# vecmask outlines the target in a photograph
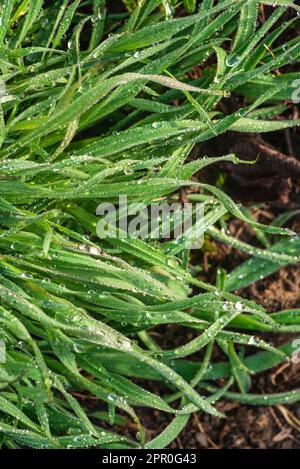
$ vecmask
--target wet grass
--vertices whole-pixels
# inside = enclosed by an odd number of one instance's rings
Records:
[[[250,404],[269,405],[299,401],[300,390],[265,396],[251,394],[251,375],[275,366],[295,352],[292,342],[279,350],[261,338],[261,333],[297,333],[300,329],[300,310],[286,311],[269,316],[261,306],[230,293],[299,260],[300,238],[283,226],[261,225],[218,187],[198,182],[192,176],[208,165],[224,160],[242,164],[234,154],[187,160],[193,146],[230,130],[237,132],[272,132],[299,125],[300,121],[284,117],[294,97],[297,73],[285,73],[285,67],[300,60],[300,40],[295,31],[300,9],[287,0],[262,1],[245,0],[203,1],[199,8],[193,0],[183,1],[187,13],[169,1],[147,0],[130,3],[131,13],[113,14],[104,0],[55,2],[7,0],[0,6],[0,65],[1,71],[0,148],[0,336],[6,349],[5,360],[0,366],[0,434],[3,447],[66,448],[98,447],[105,448],[162,448],[175,439],[193,412],[201,410],[222,418],[215,404],[222,396]],[[205,235],[248,253],[252,257],[231,272],[218,274],[216,286],[199,281],[190,265],[190,251],[181,238],[166,242],[148,239],[107,237],[101,241],[96,234],[96,206],[102,202],[116,203],[120,195],[127,195],[129,202],[149,204],[158,200],[167,202],[178,200],[178,191],[192,187],[191,200],[204,202],[204,225]],[[176,324],[198,331],[196,338],[180,347],[162,351],[150,331],[162,324]],[[175,416],[172,421],[153,441],[148,441],[135,409],[146,406]],[[238,241],[227,233],[227,224],[236,217],[254,228],[260,248]],[[218,105],[234,94],[243,97],[244,106],[230,114],[223,114]],[[136,426],[136,440],[108,429],[115,422],[126,427],[130,418]],[[169,390],[163,398],[146,389],[149,379],[163,382]],[[101,418],[94,419],[94,411],[80,395],[98,398]],[[228,359],[226,363],[214,363],[213,344],[219,346]],[[188,357],[203,348],[205,357],[199,364]],[[201,67],[201,75],[193,81],[188,73],[196,66]],[[265,21],[257,20],[262,7],[267,13]],[[243,358],[249,346],[259,351]],[[144,387],[135,384],[134,377],[144,378]],[[279,41],[288,31],[291,38],[288,43]],[[219,387],[219,377],[227,380],[225,387]],[[186,237],[193,242],[193,229]],[[194,286],[203,293],[193,295]],[[286,19],[286,9],[294,13]],[[289,213],[281,219],[287,224]]]

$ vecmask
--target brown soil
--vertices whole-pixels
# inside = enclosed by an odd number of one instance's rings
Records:
[[[241,293],[242,295],[252,299],[261,304],[270,312],[275,311],[292,308],[299,305],[300,275],[300,265],[295,266],[291,266],[281,270],[262,281],[257,282],[253,285],[250,286]]]

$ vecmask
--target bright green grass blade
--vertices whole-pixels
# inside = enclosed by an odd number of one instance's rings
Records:
[[[256,258],[252,258],[236,268],[227,276],[226,283],[226,289],[231,290],[242,288],[256,281],[264,278],[288,264],[284,262],[282,263],[264,260],[259,260]],[[299,251],[299,242],[300,244],[299,235],[289,240],[282,240],[270,248],[269,252],[275,253],[279,253],[291,256],[297,255]]]

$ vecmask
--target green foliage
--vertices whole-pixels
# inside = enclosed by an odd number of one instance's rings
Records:
[[[0,7],[0,78],[5,84],[5,95],[0,96],[0,337],[6,343],[6,361],[0,365],[0,433],[2,446],[44,448],[163,448],[176,438],[193,412],[201,410],[223,418],[215,404],[222,396],[250,404],[268,405],[299,401],[299,390],[262,397],[251,393],[251,376],[275,366],[294,353],[292,343],[277,349],[257,334],[300,333],[300,311],[294,310],[268,315],[263,307],[230,293],[299,260],[299,238],[282,226],[290,218],[286,215],[272,226],[259,224],[219,188],[189,179],[207,165],[223,160],[241,163],[233,154],[186,162],[194,145],[231,130],[237,132],[272,132],[300,124],[284,118],[286,100],[290,100],[296,73],[285,73],[283,66],[300,61],[300,42],[294,30],[300,8],[288,0],[260,1],[274,8],[263,24],[257,24],[259,3],[251,0],[202,1],[198,12],[196,1],[173,2],[153,0],[126,3],[130,12],[112,13],[104,0],[42,2],[38,1],[5,0]],[[96,207],[100,201],[113,202],[123,193],[133,202],[171,201],[182,187],[193,187],[190,199],[205,201],[205,234],[247,253],[251,258],[223,277],[218,288],[199,280],[189,264],[189,253],[179,239],[168,243],[137,239],[96,238]],[[196,338],[180,347],[162,351],[151,332],[156,326],[170,324],[195,331]],[[145,433],[136,412],[136,407],[149,407],[173,415],[173,420],[153,441],[145,441]],[[226,233],[226,223],[235,217],[252,226],[263,245],[261,249],[236,240]],[[216,110],[216,105],[233,93],[244,97],[245,106],[228,116]],[[160,381],[166,390],[163,398],[148,389],[148,380]],[[137,439],[122,436],[122,429],[131,419],[136,426]],[[227,362],[214,363],[214,343],[228,356]],[[193,81],[187,73],[195,66],[201,66],[202,76]],[[97,413],[81,394],[100,400]],[[245,357],[239,351],[250,347],[264,349]],[[203,349],[203,361],[187,359],[190,355]],[[288,29],[290,41],[278,47],[278,42]],[[282,20],[288,7],[295,13],[291,20]],[[120,426],[120,432],[106,430],[114,422]],[[229,380],[223,388],[218,385],[220,377]],[[183,5],[189,14],[176,16]],[[143,385],[133,382],[134,376],[144,380]],[[202,290],[201,294],[192,294],[192,286]],[[179,398],[176,408],[169,404]],[[239,392],[230,389],[237,383]]]

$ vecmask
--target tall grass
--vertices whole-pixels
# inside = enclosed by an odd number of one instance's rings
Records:
[[[0,69],[6,93],[1,95],[0,120],[0,295],[0,334],[6,349],[6,361],[0,365],[0,434],[3,447],[64,448],[100,447],[105,448],[163,448],[175,439],[193,412],[203,411],[220,418],[224,417],[215,404],[222,397],[251,404],[268,405],[299,401],[300,390],[262,396],[251,393],[251,376],[275,366],[294,354],[293,341],[277,349],[263,339],[261,334],[296,333],[300,332],[300,310],[267,314],[263,307],[231,293],[299,260],[300,238],[284,227],[259,224],[219,188],[190,179],[203,168],[224,159],[240,163],[233,154],[187,161],[193,146],[230,130],[236,132],[272,132],[299,125],[300,121],[285,118],[298,74],[285,72],[287,66],[300,60],[300,41],[296,34],[300,8],[288,0],[216,0],[174,2],[151,0],[127,3],[130,13],[113,13],[105,0],[44,1],[4,0],[0,7]],[[251,257],[213,285],[200,281],[189,263],[190,252],[176,239],[163,244],[152,240],[107,238],[101,241],[96,237],[96,207],[101,201],[114,202],[124,193],[131,202],[170,201],[184,187],[193,187],[193,199],[205,202],[205,235],[246,252]],[[150,442],[139,419],[141,406],[173,415],[171,423]],[[194,340],[162,350],[151,331],[164,324],[175,324],[185,338],[187,328],[194,331]],[[254,227],[259,248],[237,240],[226,233],[226,225],[235,217]],[[225,116],[217,105],[232,94],[243,97],[244,107]],[[163,397],[149,390],[148,380],[162,382]],[[188,73],[196,64],[202,67],[201,77],[193,81]],[[214,347],[220,347],[228,361],[215,363]],[[123,437],[130,420],[135,426],[137,436]],[[265,22],[257,21],[261,7],[268,13]],[[201,362],[188,356],[203,350]],[[280,42],[288,31],[289,42]],[[220,386],[220,378],[226,379],[226,386]],[[285,19],[287,8],[293,15]]]

